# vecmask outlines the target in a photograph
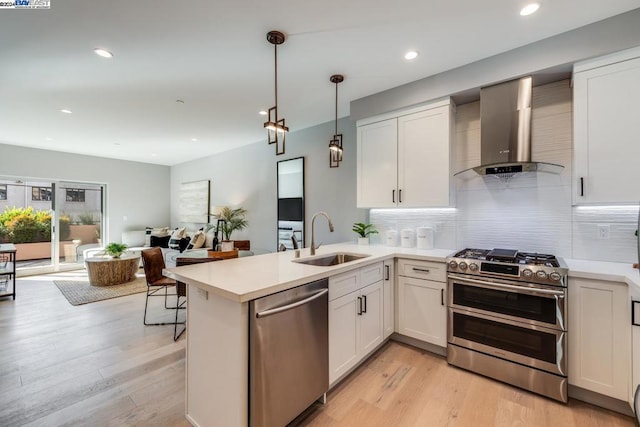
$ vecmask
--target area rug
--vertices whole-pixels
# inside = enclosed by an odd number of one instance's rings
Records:
[[[139,276],[133,281],[118,285],[106,286],[92,286],[88,281],[70,280],[54,280],[54,283],[66,298],[71,305],[80,305],[103,300],[144,292],[147,290],[147,286],[145,276]]]

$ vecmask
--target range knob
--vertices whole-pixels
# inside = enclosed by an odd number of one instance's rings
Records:
[[[557,281],[556,282],[560,281],[561,277],[562,276],[558,273],[554,271],[555,272],[553,272],[549,274],[549,278],[553,281]]]
[[[463,261],[459,263],[459,268],[463,270],[466,270],[467,266],[467,263]]]
[[[469,269],[474,272],[478,270],[478,265],[474,263],[472,263],[469,265]]]
[[[534,275],[533,274],[532,270],[528,269],[524,269],[522,273],[525,278],[530,278]]]
[[[547,273],[544,271],[541,270],[536,272],[536,277],[539,279],[547,279]]]
[[[453,269],[457,268],[458,264],[455,260],[451,260],[449,263],[449,267],[452,269]]]

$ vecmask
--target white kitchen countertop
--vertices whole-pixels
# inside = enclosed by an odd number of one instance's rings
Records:
[[[564,259],[569,268],[569,277],[583,278],[601,280],[614,281],[626,283],[631,286],[636,286],[640,288],[640,274],[639,270],[632,267],[632,263],[620,263],[586,260]]]
[[[244,302],[353,269],[387,259],[402,257],[429,261],[444,262],[446,257],[455,251],[451,249],[439,249],[425,250],[413,248],[389,247],[381,245],[361,245],[345,243],[341,244],[324,245],[316,250],[316,256],[339,252],[366,254],[371,256],[343,264],[326,267],[308,265],[292,262],[294,258],[294,250],[225,260],[218,262],[196,264],[175,268],[164,269],[163,273],[167,276],[198,287],[237,302]],[[310,248],[301,249],[300,259],[309,257]]]
[[[384,260],[399,257],[438,262],[444,262],[447,257],[456,251],[452,249],[439,249],[425,250],[413,248],[389,247],[382,245],[362,245],[343,243],[322,246],[316,250],[316,256],[339,252],[366,254],[371,256],[343,264],[325,267],[309,265],[292,262],[294,258],[294,250],[226,260],[219,262],[197,264],[164,270],[165,275],[190,284],[237,302],[244,302],[353,269]],[[569,271],[569,277],[622,282],[640,288],[640,272],[632,267],[631,263],[622,263],[569,259],[565,258]],[[309,248],[303,248],[301,252],[300,258],[309,258]]]

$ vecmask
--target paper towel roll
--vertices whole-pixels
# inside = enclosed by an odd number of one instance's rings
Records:
[[[403,229],[401,232],[401,246],[407,248],[415,247],[414,246],[414,231],[411,229]]]
[[[386,233],[386,245],[389,246],[393,246],[393,247],[397,246],[397,231],[395,230],[388,230]]]
[[[432,249],[434,246],[434,233],[433,228],[429,227],[418,227],[416,235],[417,235],[417,249]]]

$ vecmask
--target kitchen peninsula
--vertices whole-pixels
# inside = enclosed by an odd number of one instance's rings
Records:
[[[351,262],[327,267],[308,265],[294,262],[294,252],[290,251],[226,260],[222,262],[201,264],[165,270],[165,275],[189,284],[188,288],[187,319],[186,417],[193,424],[199,426],[248,426],[248,386],[249,382],[248,361],[249,348],[248,329],[248,301],[318,280],[401,256],[404,258],[440,262],[444,267],[444,259],[453,251],[444,249],[422,250],[380,246],[361,246],[350,244],[320,246],[316,256],[339,252],[364,254],[369,256]],[[309,257],[309,248],[301,250],[301,258]]]

